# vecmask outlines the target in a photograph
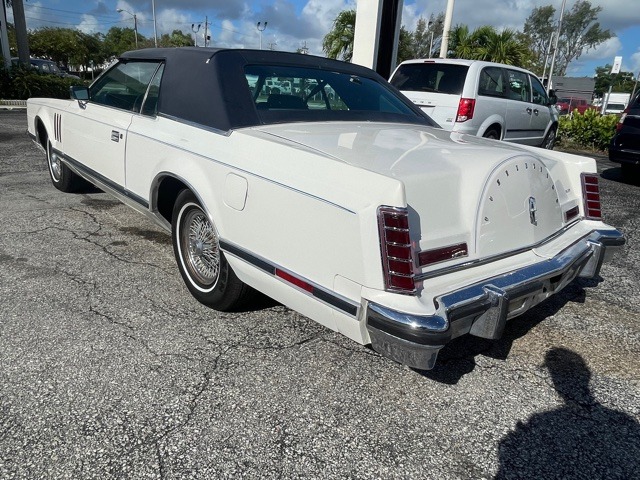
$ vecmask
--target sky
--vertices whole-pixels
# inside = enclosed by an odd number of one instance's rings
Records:
[[[211,46],[222,47],[259,48],[261,40],[263,48],[290,51],[306,47],[309,53],[322,56],[321,39],[331,28],[332,22],[341,10],[355,8],[356,0],[62,0],[24,0],[27,28],[35,29],[43,26],[77,28],[87,33],[105,32],[113,26],[133,28],[133,13],[137,16],[139,33],[153,39],[153,17],[152,10],[154,2],[158,36],[179,29],[197,38],[198,45],[204,45],[205,19],[208,19],[207,32],[211,37]],[[602,28],[610,30],[615,36],[595,49],[591,49],[569,65],[567,76],[594,76],[595,67],[613,63],[614,56],[623,56],[622,71],[632,71],[636,76],[640,71],[640,0],[591,0],[592,5],[603,7],[598,19]],[[521,30],[527,17],[535,7],[554,5],[559,16],[562,0],[455,0],[452,25],[465,24],[472,29],[482,25],[490,25],[499,29],[507,27]],[[418,19],[445,11],[447,0],[404,0],[402,23],[408,30],[414,30]],[[566,11],[570,10],[576,0],[566,0]],[[261,33],[257,28],[257,21],[268,26]],[[9,8],[7,20],[12,21],[12,14]]]

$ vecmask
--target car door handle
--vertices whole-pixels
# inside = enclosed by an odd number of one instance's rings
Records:
[[[119,132],[115,130],[112,130],[111,135],[111,140],[115,142],[119,142],[121,136]]]
[[[526,107],[526,112],[531,115],[532,114],[532,110],[529,106],[527,109]]]

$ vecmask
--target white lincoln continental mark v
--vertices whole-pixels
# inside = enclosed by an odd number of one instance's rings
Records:
[[[625,243],[622,233],[602,222],[597,169],[593,159],[530,147],[519,146],[444,131],[376,73],[363,67],[317,57],[269,51],[188,48],[140,50],[126,53],[88,87],[73,87],[71,100],[33,98],[28,101],[28,131],[36,143],[44,149],[53,186],[64,192],[80,191],[91,182],[170,230],[178,268],[191,294],[202,303],[220,311],[236,309],[254,288],[324,325],[399,362],[418,369],[432,369],[440,349],[452,339],[466,333],[495,340],[502,335],[505,323],[563,288],[577,277],[598,278],[602,263]]]

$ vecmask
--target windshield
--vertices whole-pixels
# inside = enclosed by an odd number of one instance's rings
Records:
[[[248,65],[245,69],[245,76],[258,114],[263,124],[293,121],[363,121],[384,121],[434,124],[422,113],[384,84],[370,78],[356,76],[347,73],[311,68],[287,66]]]
[[[425,92],[431,92],[461,95],[467,73],[469,67],[465,65],[446,64],[431,62],[424,63],[410,63],[402,65],[398,68],[390,82],[394,86],[400,90],[406,91]]]

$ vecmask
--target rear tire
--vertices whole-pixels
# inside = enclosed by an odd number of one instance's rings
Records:
[[[49,173],[53,186],[60,191],[67,193],[71,193],[80,191],[86,188],[88,184],[85,180],[76,174],[65,164],[57,153],[53,150],[51,142],[47,138],[46,145],[46,155]]]
[[[191,294],[201,303],[216,310],[225,311],[236,309],[246,300],[251,289],[238,278],[233,271],[220,248],[218,235],[214,225],[193,193],[188,190],[183,190],[178,196],[173,210],[172,221],[172,239],[175,257],[182,277]]]
[[[492,139],[496,140],[500,140],[500,133],[494,128],[489,128],[483,135],[484,138]]]
[[[557,138],[557,134],[556,128],[551,127],[544,139],[541,145],[541,149],[542,148],[550,150],[553,150]]]

